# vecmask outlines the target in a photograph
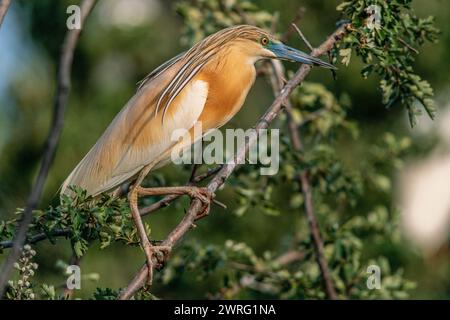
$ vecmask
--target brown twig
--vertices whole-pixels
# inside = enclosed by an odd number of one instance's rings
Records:
[[[69,261],[69,265],[75,265],[80,266],[81,261],[82,257],[78,257],[76,253],[72,251],[72,255]],[[64,283],[63,286],[63,295],[66,299],[70,299],[73,295],[74,291],[74,289],[70,289],[68,288],[66,283]]]
[[[310,50],[311,51],[315,50],[314,49],[301,30],[299,29],[295,23],[292,23],[292,26],[297,32],[303,41],[307,46]]]
[[[12,249],[3,265],[0,275],[0,298],[3,296],[13,265],[19,257],[26,238],[27,231],[32,219],[32,211],[38,205],[50,167],[52,163],[59,140],[63,125],[65,109],[67,104],[71,81],[71,71],[74,52],[82,29],[74,29],[68,31],[63,42],[59,64],[53,116],[51,128],[46,141],[43,156],[38,175],[28,200],[13,241],[13,245]],[[81,23],[83,23],[95,4],[95,0],[83,0],[81,4]]]
[[[35,235],[34,235],[27,240],[26,240],[25,244],[35,244],[44,240],[46,240],[50,238],[63,237],[68,237],[72,235],[73,230],[70,228],[66,228],[62,229],[57,229],[53,231],[49,234],[43,233],[39,233]],[[12,247],[14,242],[11,240],[0,241],[0,249],[7,249]],[[157,245],[162,242],[159,240],[152,240],[151,243],[155,245]]]
[[[192,183],[195,178],[196,175],[198,170],[200,167],[200,165],[198,164],[194,164],[192,168],[192,170],[189,178],[188,183]]]
[[[313,242],[316,255],[316,260],[318,264],[321,271],[323,282],[325,287],[325,291],[328,298],[333,300],[338,299],[338,297],[333,284],[328,267],[328,264],[325,258],[324,253],[324,247],[317,221],[313,208],[312,193],[307,171],[301,171],[299,179],[301,185],[302,191],[305,197],[305,211],[308,221],[310,231]]]
[[[1,26],[7,11],[10,5],[11,1],[12,0],[0,0],[0,26]]]
[[[324,107],[324,108],[319,109],[312,112],[303,117],[302,121],[298,124],[298,127],[301,127],[310,122],[315,120],[319,118],[325,113],[331,109],[327,108]]]
[[[316,260],[320,268],[327,296],[330,299],[337,299],[337,295],[334,288],[330,275],[327,262],[324,257],[323,248],[323,243],[318,226],[313,207],[312,196],[309,179],[305,170],[299,175],[299,180],[305,199],[305,212],[307,217],[316,255]],[[303,151],[303,144],[298,129],[298,127],[293,118],[291,113],[292,107],[289,101],[286,104],[287,115],[289,132],[292,145],[295,150],[300,152]]]
[[[417,49],[413,47],[408,43],[400,37],[398,37],[398,40],[410,50],[416,54],[419,54],[420,53]]]
[[[277,257],[274,261],[277,265],[282,267],[287,266],[292,263],[302,260],[305,256],[305,253],[297,250],[291,250]],[[268,271],[263,268],[257,266],[245,264],[233,261],[231,261],[230,264],[232,267],[243,271],[249,271],[259,273],[264,273]]]
[[[297,250],[292,250],[287,252],[275,259],[275,263],[281,266],[285,266],[295,262],[303,260],[305,257],[305,253]]]
[[[244,272],[244,274],[234,285],[229,288],[222,288],[217,295],[209,295],[209,299],[225,299],[228,297],[233,297],[240,291],[246,287],[248,287],[249,277],[253,277],[255,276]],[[281,255],[274,260],[275,264],[281,267],[284,267],[296,262],[304,259],[305,253],[301,252],[297,250],[291,250]],[[262,274],[266,274],[270,276],[277,276],[273,272],[269,272],[265,270],[252,265],[249,265],[235,262],[231,261],[229,265],[233,268],[242,271],[252,273]],[[256,282],[252,281],[253,285]]]
[[[49,235],[44,233],[40,233],[31,237],[27,240],[26,241],[27,244],[34,244],[49,238]],[[71,235],[72,231],[69,227],[64,229],[58,229],[51,232],[50,237],[60,237],[67,236]],[[7,240],[5,241],[1,241],[0,244],[0,249],[12,248],[14,242],[11,240]]]
[[[305,198],[304,207],[315,250],[316,260],[321,271],[321,272],[326,294],[329,299],[338,299],[328,268],[328,264],[324,256],[324,247],[323,242],[318,225],[313,206],[312,193],[307,171],[302,171],[299,176],[299,183]],[[295,122],[292,115],[292,107],[290,101],[287,101],[286,106],[289,133],[293,149],[299,152],[303,152],[303,145],[298,126]],[[284,73],[282,67],[273,67],[272,79],[279,79],[283,77]],[[315,50],[297,26],[294,23],[293,26],[305,43],[311,50],[313,54]],[[277,82],[272,80],[272,85]],[[274,91],[278,88],[274,87]]]
[[[267,128],[276,117],[292,92],[305,78],[311,70],[311,66],[306,65],[302,65],[289,82],[282,89],[266,112],[260,119],[254,127],[258,133],[263,129]],[[172,247],[179,242],[186,233],[191,229],[198,214],[204,207],[200,200],[194,198],[190,207],[179,224],[173,229],[162,243],[162,245]],[[217,191],[219,187],[223,185],[236,168],[242,161],[249,149],[257,141],[257,135],[251,135],[243,147],[239,149],[233,161],[224,165],[221,169],[207,185],[208,190],[213,193]],[[119,299],[129,299],[145,284],[148,273],[147,264],[144,264],[131,281],[127,287],[123,289],[119,296]],[[340,27],[317,48],[311,54],[316,57],[324,54],[332,49],[337,40],[339,40],[345,32],[347,24]]]
[[[291,26],[297,24],[303,17],[306,11],[307,10],[303,7],[300,7],[297,11],[295,16],[291,23],[290,27],[286,30],[286,32],[282,35],[280,40],[283,42],[286,42],[292,34],[294,31],[293,27]]]

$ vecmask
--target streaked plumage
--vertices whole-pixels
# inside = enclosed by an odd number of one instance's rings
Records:
[[[240,109],[255,79],[256,73],[254,64],[257,60],[265,58],[275,58],[335,68],[329,64],[295,49],[287,47],[266,32],[256,27],[245,25],[224,29],[206,38],[187,51],[171,59],[152,72],[141,82],[137,92],[129,101],[111,123],[101,137],[63,183],[61,194],[70,194],[69,186],[76,185],[86,189],[91,196],[112,191],[127,181],[138,178],[129,193],[130,205],[147,258],[151,280],[151,258],[155,251],[165,249],[152,246],[148,240],[137,207],[137,196],[142,195],[162,194],[166,192],[187,193],[192,197],[205,198],[199,191],[193,192],[191,187],[144,189],[139,186],[147,173],[166,163],[174,147],[183,148],[190,145],[192,141],[176,142],[171,141],[172,131],[182,128],[191,131],[197,121],[201,121],[203,133],[211,129],[220,127],[230,120]]]
[[[189,129],[195,122],[200,120],[205,130],[222,126],[240,109],[255,78],[255,69],[253,64],[259,57],[250,54],[254,48],[247,43],[257,44],[261,37],[273,38],[269,33],[252,26],[237,26],[220,31],[206,38],[187,51],[173,58],[154,71],[142,81],[137,92],[115,118],[94,146],[72,172],[63,184],[61,192],[68,193],[68,185],[77,185],[87,190],[89,194],[95,195],[112,190],[124,182],[135,176],[144,166],[154,162],[155,167],[167,160],[174,143],[169,140],[171,132],[177,128]]]

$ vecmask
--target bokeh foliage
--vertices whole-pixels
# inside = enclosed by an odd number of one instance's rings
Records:
[[[427,63],[416,65],[423,54],[421,47],[427,41],[435,42],[438,34],[432,18],[419,18],[413,9],[417,2],[403,1],[354,0],[342,2],[337,8],[328,1],[305,1],[306,14],[299,24],[315,45],[333,31],[334,23],[342,19],[350,19],[353,28],[332,52],[334,62],[341,62],[336,82],[329,73],[316,71],[292,95],[293,115],[302,135],[305,150],[299,154],[291,148],[284,115],[274,124],[282,130],[280,173],[275,176],[261,177],[257,166],[242,166],[217,196],[230,207],[225,213],[216,208],[173,253],[165,268],[158,273],[152,290],[138,292],[137,299],[189,297],[313,299],[325,297],[303,208],[304,199],[296,179],[300,172],[308,170],[313,189],[314,204],[325,245],[325,253],[339,297],[357,299],[374,298],[443,297],[448,294],[449,280],[445,277],[443,287],[436,286],[416,275],[419,269],[430,275],[421,268],[422,259],[403,237],[399,225],[400,213],[393,200],[394,173],[402,168],[406,158],[423,151],[409,136],[408,127],[401,121],[404,113],[392,108],[387,111],[382,106],[397,103],[407,108],[411,125],[415,124],[419,101],[432,118],[435,113],[432,88],[418,74],[446,83],[442,77],[433,77]],[[72,246],[77,256],[85,255],[82,265],[83,273],[100,272],[100,282],[84,282],[81,298],[114,299],[143,260],[125,199],[112,199],[106,196],[93,205],[80,189],[74,202],[64,197],[60,204],[54,194],[60,182],[96,139],[113,116],[133,93],[135,83],[154,67],[214,31],[233,24],[250,23],[269,29],[276,27],[275,34],[282,35],[299,6],[294,0],[283,6],[277,1],[213,0],[178,1],[161,11],[165,13],[145,26],[126,29],[103,26],[95,10],[86,27],[75,62],[74,86],[64,135],[43,203],[44,210],[36,210],[30,235],[44,232],[52,244],[44,242],[36,245],[37,257],[24,256],[24,266],[38,264],[37,274],[23,291],[34,294],[19,297],[20,270],[10,292],[10,298],[64,298],[58,285],[64,278],[64,272],[56,265],[69,260]],[[23,128],[36,123],[13,138],[14,143],[6,146],[0,169],[16,200],[1,208],[7,212],[20,205],[28,190],[20,181],[30,181],[39,155],[39,142],[44,137],[52,91],[52,78],[47,79],[25,92],[12,91],[18,107],[18,127]],[[62,34],[53,38],[44,36],[44,31],[64,25],[64,1],[52,8],[49,2],[21,2],[23,9],[29,11],[32,26],[40,25],[42,32],[33,31],[33,40],[44,48],[44,60],[53,67]],[[150,222],[152,239],[161,239],[179,219],[188,203],[182,200],[157,215]],[[262,113],[273,97],[266,79],[259,79],[243,110],[255,109]],[[160,171],[146,182],[150,185],[177,185],[185,182],[190,169],[184,167]],[[374,3],[382,7],[381,28],[368,29],[366,8]],[[367,290],[368,265],[378,265],[382,271],[381,290]],[[242,111],[229,127],[248,127],[256,121],[255,113]],[[17,215],[4,220],[0,225],[0,241],[11,239]],[[40,101],[42,113],[38,124],[34,111],[25,106]],[[60,229],[71,229],[65,236],[69,244],[52,235]],[[55,12],[59,18],[51,23],[41,17]],[[158,31],[163,29],[181,42],[171,41]],[[299,47],[304,46],[294,33],[289,40]],[[12,165],[23,166],[19,181]],[[16,78],[17,84],[28,83],[26,75]],[[294,253],[295,259],[286,262],[286,253]],[[360,63],[350,59],[352,53],[360,57]],[[143,204],[153,203],[156,199],[146,199]],[[44,252],[50,249],[58,259]]]

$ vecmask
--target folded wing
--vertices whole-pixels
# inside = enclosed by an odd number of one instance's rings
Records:
[[[76,167],[62,185],[61,194],[70,194],[69,186],[76,185],[86,189],[89,194],[94,196],[114,189],[134,176],[147,165],[161,163],[175,144],[171,137],[174,130],[192,128],[202,112],[208,93],[208,86],[205,81],[194,78],[174,100],[162,123],[161,113],[155,115],[155,109],[157,98],[162,89],[173,77],[177,69],[177,61],[167,68],[163,73],[147,81],[129,101],[108,127],[101,137]]]

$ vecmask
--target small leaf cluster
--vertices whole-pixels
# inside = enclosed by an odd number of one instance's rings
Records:
[[[138,245],[138,237],[132,221],[129,205],[126,198],[116,198],[109,195],[102,195],[98,200],[86,195],[86,191],[75,186],[75,197],[63,196],[61,200],[60,214],[68,218],[72,228],[71,239],[76,255],[81,257],[86,251],[90,241],[99,240],[102,249],[110,245],[114,241],[119,241],[131,245]]]
[[[58,236],[64,235],[70,239],[74,250],[77,256],[82,256],[87,250],[90,242],[98,240],[103,248],[109,246],[112,242],[117,241],[130,245],[138,245],[138,237],[131,216],[128,202],[126,198],[119,198],[108,195],[103,195],[95,199],[87,195],[86,191],[78,187],[72,187],[73,195],[69,196],[65,195],[61,196],[61,202],[57,207],[50,206],[45,210],[35,210],[33,213],[33,219],[29,229],[28,241],[38,234],[44,234],[47,239],[53,243],[55,242]],[[0,241],[7,241],[11,239],[22,210],[18,210],[14,218],[0,223]]]
[[[435,26],[433,17],[420,18],[415,15],[411,7],[411,0],[394,0],[390,1],[378,0],[352,0],[341,3],[337,8],[351,23],[349,31],[344,38],[336,47],[334,51],[334,57],[340,56],[343,64],[348,65],[353,51],[361,58],[364,64],[362,75],[365,79],[372,73],[378,74],[381,79],[380,84],[384,104],[389,107],[398,101],[407,108],[410,123],[413,127],[417,122],[417,115],[421,115],[421,104],[431,119],[435,118],[436,108],[433,98],[433,90],[428,82],[414,72],[413,65],[416,57],[419,53],[418,48],[427,41],[436,42],[439,32]],[[378,14],[373,11],[375,7],[379,10]]]
[[[116,300],[119,294],[119,292],[110,288],[96,288],[96,290],[93,294],[92,298],[95,300]]]

